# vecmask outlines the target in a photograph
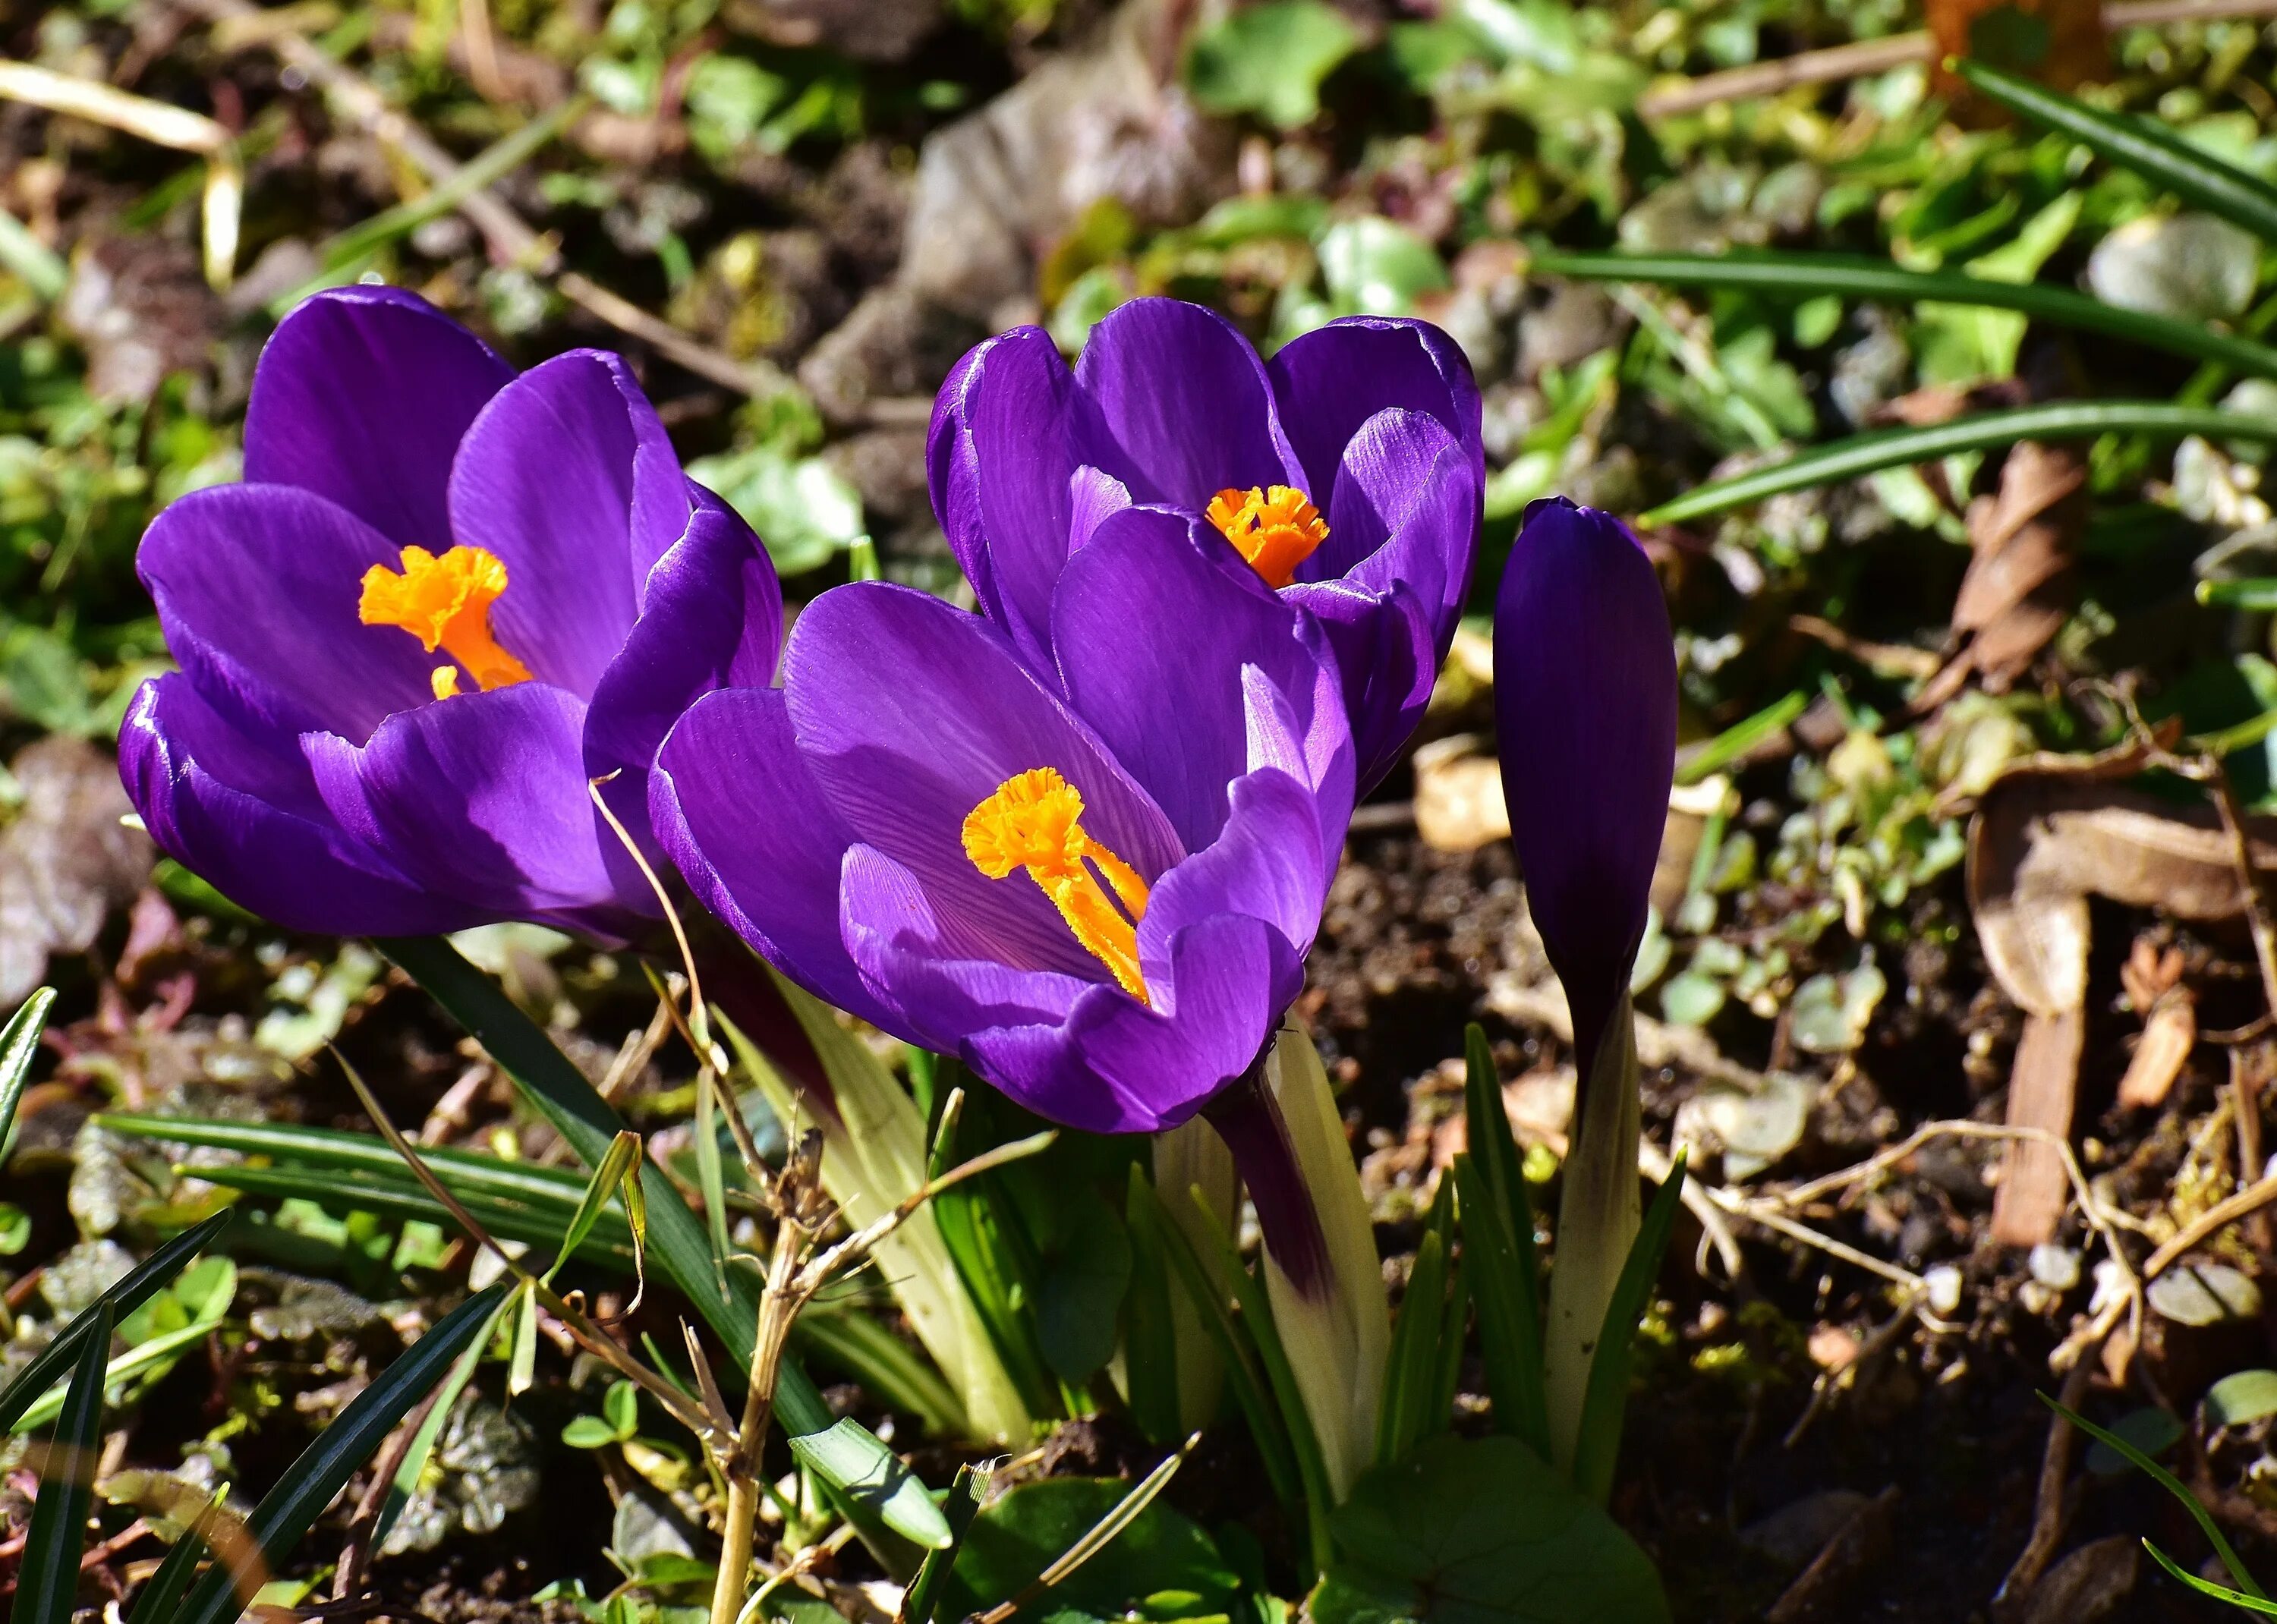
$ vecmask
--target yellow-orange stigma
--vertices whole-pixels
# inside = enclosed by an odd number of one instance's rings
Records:
[[[426,652],[444,651],[457,664],[438,665],[430,674],[430,687],[438,701],[459,693],[461,667],[485,691],[531,679],[529,670],[496,641],[489,624],[489,608],[507,588],[507,574],[503,562],[485,549],[456,544],[439,557],[415,545],[401,549],[401,573],[377,564],[362,577],[359,618],[362,624],[392,626],[416,635]]]
[[[1080,824],[1084,804],[1080,793],[1053,768],[1040,767],[1009,778],[968,815],[961,830],[964,850],[975,867],[990,878],[1001,879],[1024,868],[1061,914],[1078,942],[1105,965],[1125,991],[1143,1004],[1148,1001],[1137,952],[1136,924],[1148,903],[1148,885],[1123,860],[1088,836]]]
[[[1235,546],[1268,584],[1278,589],[1292,583],[1297,568],[1328,538],[1329,525],[1303,491],[1282,484],[1268,488],[1228,489],[1218,492],[1206,509],[1206,516]]]

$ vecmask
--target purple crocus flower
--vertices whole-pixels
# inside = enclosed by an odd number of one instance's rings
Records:
[[[1253,1069],[1301,983],[1353,801],[1352,751],[1333,656],[1320,628],[1177,514],[1134,508],[1104,518],[1055,581],[1045,617],[1058,664],[1040,674],[1005,626],[902,587],[864,581],[826,591],[801,614],[787,642],[781,687],[734,687],[704,696],[676,724],[655,761],[652,820],[665,847],[706,904],[771,962],[818,995],[910,1042],[955,1055],[1022,1104],[1059,1123],[1100,1133],[1158,1131],[1223,1105],[1238,1117],[1260,1103]],[[1309,1207],[1283,1201],[1268,1218],[1278,1247],[1325,1262]],[[1244,1119],[1257,1184],[1276,1188],[1271,1133]],[[753,816],[754,807],[797,808],[799,816]]]
[[[1637,539],[1612,515],[1555,497],[1529,505],[1500,585],[1494,625],[1495,697],[1503,779],[1529,907],[1572,1006],[1579,1071],[1585,1083],[1647,926],[1649,895],[1672,781],[1677,714],[1677,677],[1669,618],[1657,576]]]
[[[1056,657],[1051,613],[1055,582],[1108,514],[1137,505],[1202,519],[1213,543],[1314,614],[1328,632],[1343,673],[1363,792],[1390,770],[1425,707],[1466,593],[1482,518],[1483,463],[1479,394],[1459,349],[1438,329],[1420,322],[1370,317],[1342,319],[1292,341],[1266,362],[1225,318],[1202,307],[1152,297],[1126,303],[1098,324],[1072,373],[1043,329],[1019,327],[977,345],[953,371],[936,400],[927,459],[933,507],[984,610],[1036,670],[1051,672]]]
[[[354,286],[313,296],[285,319],[262,354],[245,422],[245,482],[187,495],[157,517],[137,559],[180,671],[145,684],[129,707],[120,740],[122,778],[158,846],[244,906],[293,930],[377,935],[421,934],[510,919],[542,921],[611,938],[629,935],[659,911],[646,882],[589,800],[588,780],[613,772],[611,805],[645,843],[647,766],[671,722],[697,694],[724,683],[767,681],[781,642],[781,593],[763,547],[733,511],[683,476],[657,416],[617,356],[572,351],[522,375],[417,296],[384,286]]]

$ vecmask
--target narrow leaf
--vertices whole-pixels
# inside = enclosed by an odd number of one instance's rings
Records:
[[[2277,1604],[2258,1596],[2230,1589],[2203,1578],[2182,1567],[2148,1538],[2142,1542],[2144,1547],[2168,1574],[2192,1590],[2244,1611],[2264,1615],[2277,1615]]]
[[[1123,1350],[1130,1412],[1143,1435],[1157,1445],[1177,1443],[1180,1423],[1178,1351],[1170,1294],[1172,1289],[1152,1186],[1136,1161],[1129,1170],[1124,1217],[1131,1256],[1131,1284],[1124,1299]]]
[[[1851,436],[1747,474],[1712,482],[1637,516],[1641,527],[1666,526],[1717,513],[1786,492],[1853,479],[1892,467],[1928,462],[1961,452],[1996,449],[2022,440],[2051,441],[2094,437],[2107,433],[2140,433],[2169,440],[2191,436],[2268,443],[2277,440],[2277,420],[2218,409],[2145,401],[2061,402],[1969,416],[1926,428],[1898,428]]]
[[[0,1392],[0,1436],[8,1433],[76,1360],[80,1347],[94,1332],[99,1312],[122,1320],[171,1280],[230,1223],[233,1214],[225,1212],[209,1218],[154,1251],[65,1326]]]
[[[520,1397],[534,1387],[538,1309],[534,1290],[526,1281],[515,1290],[512,1339],[507,1388],[510,1397]]]
[[[628,1128],[618,1134],[589,1180],[583,1195],[563,1234],[557,1258],[543,1277],[549,1286],[576,1249],[591,1233],[613,1195],[621,1189],[637,1190],[637,1180],[630,1177],[642,1150],[641,1137]]]
[[[1443,1327],[1445,1254],[1440,1235],[1428,1231],[1419,1242],[1395,1324],[1393,1342],[1388,1361],[1375,1459],[1379,1467],[1397,1464],[1418,1439],[1431,1401],[1438,1389],[1441,1363],[1439,1339]]]
[[[2008,283],[1953,271],[1913,272],[1878,257],[1841,254],[1734,252],[1725,254],[1580,253],[1537,252],[1532,269],[1544,274],[1585,279],[1647,282],[1676,286],[1739,290],[1800,300],[1834,295],[1893,302],[1933,302],[2017,311],[2050,324],[2098,332],[2260,376],[2277,376],[2277,348],[2195,324],[2122,308],[2068,289],[2034,283]]]
[[[988,1487],[988,1474],[968,1464],[960,1467],[942,1510],[952,1540],[948,1545],[929,1552],[903,1597],[896,1624],[933,1624],[941,1588],[956,1561],[961,1542],[982,1503]]]
[[[4,1163],[14,1148],[15,1116],[28,1079],[46,1018],[56,996],[54,989],[42,987],[30,995],[0,1030],[0,1163]]]
[[[246,1547],[211,1567],[192,1592],[179,1615],[179,1624],[227,1624],[248,1600],[263,1570],[271,1571],[305,1535],[358,1468],[377,1451],[391,1430],[444,1376],[453,1362],[486,1330],[507,1287],[499,1284],[470,1298],[435,1324],[348,1405],[278,1482],[248,1521]]]
[[[1549,1434],[1540,1303],[1523,1269],[1504,1215],[1467,1151],[1456,1158],[1454,1171],[1458,1197],[1466,1276],[1478,1305],[1481,1351],[1497,1429],[1512,1434],[1547,1460]]]
[[[1609,1301],[1586,1386],[1573,1466],[1574,1486],[1601,1508],[1608,1500],[1617,1461],[1637,1327],[1648,1306],[1680,1201],[1688,1152],[1681,1150],[1646,1211]]]
[[[79,1584],[85,1530],[92,1498],[112,1321],[110,1303],[100,1301],[92,1307],[95,1317],[83,1341],[48,1454],[40,1468],[41,1484],[24,1547],[11,1624],[70,1624]]]
[[[126,1624],[170,1624],[207,1550],[204,1534],[216,1516],[218,1500],[209,1504],[186,1529],[138,1596],[133,1612],[127,1615]]]
[[[508,1311],[509,1304],[502,1304],[494,1311],[491,1321],[471,1341],[436,1393],[435,1399],[398,1466],[371,1534],[371,1549],[382,1549],[396,1521],[416,1491],[434,1447],[461,1393],[469,1384],[499,1317]]]
[[[2243,228],[2272,244],[2277,244],[2277,190],[2261,178],[2220,160],[2156,122],[2112,114],[1977,60],[1957,61],[1953,71],[1987,97],[2022,117],[2072,137],[2108,160]]]
[[[2106,1446],[2166,1489],[2191,1515],[2213,1548],[2219,1559],[2240,1589],[2255,1600],[2267,1602],[2267,1597],[2245,1567],[2209,1512],[2186,1486],[2150,1456],[2121,1437],[2090,1422],[2056,1400],[2041,1393],[2042,1402],[2091,1438]]]
[[[1253,1339],[1229,1308],[1226,1289],[1217,1284],[1185,1235],[1172,1220],[1151,1185],[1155,1230],[1161,1241],[1163,1255],[1199,1309],[1203,1326],[1219,1349],[1237,1402],[1249,1425],[1271,1486],[1283,1506],[1298,1508],[1303,1492],[1290,1438],[1260,1370]]]
[[[886,1526],[925,1549],[940,1551],[954,1544],[955,1536],[922,1483],[887,1447],[857,1423],[848,1417],[820,1432],[791,1437],[791,1452],[803,1466],[855,1501],[870,1508]]]

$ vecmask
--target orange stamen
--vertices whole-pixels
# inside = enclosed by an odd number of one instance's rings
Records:
[[[438,701],[458,694],[460,666],[485,691],[531,679],[529,670],[496,641],[489,624],[489,608],[507,588],[504,562],[484,549],[457,544],[438,557],[413,545],[401,550],[401,573],[376,564],[362,577],[358,616],[362,624],[393,626],[415,635],[429,654],[440,649],[458,664],[438,666],[430,676],[432,691]]]
[[[1303,491],[1282,484],[1268,488],[1230,489],[1218,492],[1206,509],[1206,516],[1236,547],[1268,584],[1278,589],[1292,583],[1297,568],[1328,538],[1329,525]]]
[[[1083,947],[1102,961],[1125,991],[1143,1004],[1148,1002],[1138,960],[1135,925],[1146,908],[1149,887],[1121,858],[1089,837],[1080,823],[1084,805],[1080,793],[1053,768],[1041,767],[1010,777],[967,816],[961,834],[967,856],[988,878],[1001,879],[1024,868],[1042,889]]]

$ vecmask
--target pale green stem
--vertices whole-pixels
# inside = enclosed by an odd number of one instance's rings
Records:
[[[1550,1443],[1555,1463],[1563,1470],[1572,1468],[1591,1365],[1611,1297],[1640,1227],[1641,1208],[1637,1156],[1642,1129],[1632,1006],[1626,992],[1614,1008],[1581,1100],[1580,1113],[1565,1161],[1544,1333],[1545,1383]]]

